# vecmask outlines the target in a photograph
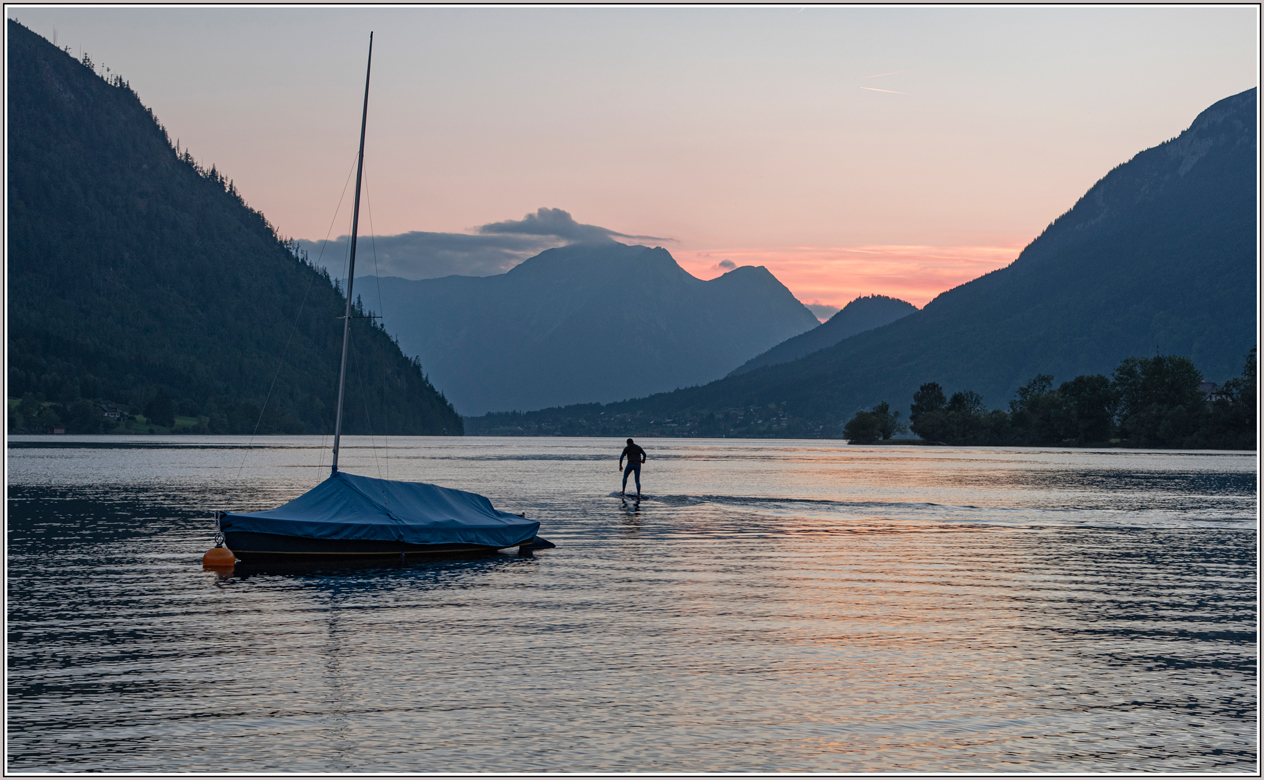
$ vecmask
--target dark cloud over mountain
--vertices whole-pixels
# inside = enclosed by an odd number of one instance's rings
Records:
[[[470,233],[442,233],[415,231],[388,236],[365,237],[360,240],[357,255],[357,277],[375,272],[380,275],[416,279],[438,278],[451,275],[488,276],[506,272],[526,259],[548,249],[572,244],[613,242],[616,238],[639,240],[665,241],[657,237],[628,235],[598,226],[579,223],[564,209],[541,208],[519,219],[484,224]],[[307,251],[311,260],[326,268],[336,277],[345,275],[349,236],[340,236],[329,242],[298,240],[300,247]]]
[[[521,219],[496,222],[480,227],[477,232],[484,234],[505,234],[525,236],[548,236],[563,239],[569,244],[591,244],[623,238],[651,241],[664,241],[653,236],[632,236],[594,225],[581,225],[568,213],[560,209],[540,208],[533,214],[528,214]]]
[[[380,275],[416,279],[436,278],[451,275],[488,276],[502,273],[543,250],[568,243],[551,237],[510,235],[479,235],[413,231],[396,235],[361,238],[357,254],[357,276],[371,274],[375,271]],[[303,240],[297,241],[315,264],[328,268],[333,277],[344,277],[350,237],[344,235],[326,243]]]

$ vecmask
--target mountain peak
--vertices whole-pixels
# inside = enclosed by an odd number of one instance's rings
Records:
[[[1178,136],[1162,146],[1168,157],[1178,162],[1177,175],[1184,176],[1218,144],[1238,145],[1249,143],[1251,134],[1247,130],[1253,130],[1257,114],[1257,89],[1253,88],[1221,100],[1199,114],[1189,128]]]
[[[629,245],[614,241],[600,241],[569,244],[565,246],[548,249],[520,263],[507,273],[528,274],[546,271],[581,270],[585,267],[600,266],[614,264],[638,267],[654,266],[680,268],[670,253],[660,247],[651,248],[641,245]]]
[[[815,325],[815,318],[766,268],[744,268],[708,282],[689,275],[664,248],[605,242],[548,249],[500,276],[383,281],[384,308],[392,315],[385,323],[407,353],[419,356],[432,379],[467,416],[493,410],[534,409],[579,402],[606,402],[718,379],[750,356]]]
[[[1023,269],[1046,261],[1055,253],[1064,253],[1069,246],[1101,240],[1106,234],[1117,231],[1139,219],[1163,219],[1164,214],[1177,219],[1191,208],[1200,212],[1209,204],[1229,193],[1200,192],[1190,203],[1189,187],[1182,181],[1196,168],[1207,168],[1200,179],[1209,180],[1232,176],[1232,167],[1240,165],[1243,153],[1254,154],[1257,89],[1253,88],[1219,101],[1200,113],[1186,130],[1173,139],[1138,153],[1130,160],[1117,166],[1098,181],[1066,212],[1053,221],[1037,238],[1022,251],[1010,268]],[[994,272],[967,284],[974,285],[998,273]],[[926,308],[938,309],[938,298]],[[1243,192],[1234,188],[1233,195],[1238,198]]]
[[[826,348],[858,334],[886,325],[917,311],[916,307],[910,303],[883,295],[858,296],[826,322],[811,330],[793,337],[748,361],[733,371],[730,376],[742,374],[763,366],[789,362]]]

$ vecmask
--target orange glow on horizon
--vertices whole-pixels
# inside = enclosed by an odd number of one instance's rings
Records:
[[[682,267],[698,278],[711,279],[729,271],[719,263],[727,261],[737,266],[764,266],[801,301],[842,307],[858,296],[879,294],[901,299],[921,307],[941,293],[1010,264],[1026,245],[1025,241],[1001,246],[956,246],[950,247],[887,245],[872,245],[848,247],[736,248],[729,249],[677,250],[671,252]]]

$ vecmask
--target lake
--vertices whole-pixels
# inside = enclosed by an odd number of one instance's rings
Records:
[[[265,509],[295,497],[328,475],[328,438],[173,437],[11,437],[8,442],[7,769],[16,772],[1254,772],[1258,766],[1256,637],[1258,466],[1255,453],[888,446],[852,447],[833,441],[647,439],[641,505],[618,499],[620,440],[548,438],[343,438],[342,470],[369,476],[424,481],[484,493],[502,511],[525,512],[558,547],[523,557],[510,551],[477,559],[329,568],[202,570],[201,555],[212,543],[214,509]]]

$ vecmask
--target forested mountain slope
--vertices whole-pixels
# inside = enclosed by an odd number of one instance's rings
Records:
[[[759,367],[792,361],[828,347],[854,335],[887,324],[917,311],[915,306],[905,301],[881,295],[857,297],[828,320],[812,330],[789,339],[748,361],[733,371],[730,376],[745,373]]]
[[[715,380],[758,353],[817,324],[816,318],[764,267],[740,267],[708,282],[695,278],[679,266],[666,250],[608,242],[552,248],[500,275],[485,277],[454,276],[427,280],[381,279],[383,321],[407,354],[416,355],[462,414],[480,414],[489,410],[535,409],[577,402],[620,400]],[[377,284],[370,279],[356,281],[366,302],[377,301]]]
[[[159,394],[174,398],[177,414],[201,417],[212,432],[251,433],[267,399],[261,432],[331,432],[345,302],[327,276],[313,269],[280,240],[263,215],[247,207],[229,180],[213,168],[203,171],[186,151],[177,154],[162,127],[123,80],[96,76],[87,55],[79,62],[19,24],[8,21],[8,376],[10,397],[31,395],[86,408],[102,401],[141,410]],[[461,419],[383,330],[355,320],[344,429],[350,432],[461,434]]]
[[[1036,374],[1050,374],[1056,383],[1084,374],[1109,374],[1124,358],[1159,354],[1187,356],[1208,380],[1221,382],[1240,373],[1247,353],[1256,343],[1257,213],[1256,89],[1216,102],[1176,138],[1141,153],[1108,173],[1022,252],[1014,263],[940,295],[922,310],[880,328],[862,333],[794,362],[766,367],[703,386],[615,405],[551,411],[545,416],[566,431],[599,430],[596,421],[624,415],[628,421],[670,418],[694,421],[679,430],[723,432],[733,427],[715,417],[726,410],[758,409],[764,418],[777,419],[783,435],[839,436],[842,424],[856,411],[887,400],[893,409],[906,409],[919,384],[938,381],[946,392],[976,390],[988,406],[1000,406]],[[529,420],[496,419],[476,423],[477,430],[530,430]]]

